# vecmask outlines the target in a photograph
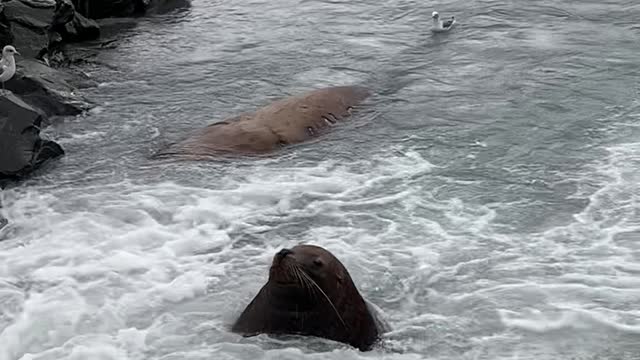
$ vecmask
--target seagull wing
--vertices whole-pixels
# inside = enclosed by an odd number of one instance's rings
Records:
[[[442,25],[445,29],[446,28],[450,27],[453,23],[454,22],[453,18],[450,20],[448,20],[442,23]]]

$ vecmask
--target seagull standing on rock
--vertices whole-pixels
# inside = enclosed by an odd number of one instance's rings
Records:
[[[442,21],[440,19],[439,14],[436,10],[432,14],[432,16],[433,22],[431,30],[434,32],[445,32],[451,29],[455,23],[455,18],[453,15],[450,20]]]
[[[11,45],[8,45],[3,48],[2,57],[0,61],[0,68],[2,72],[0,74],[0,82],[2,82],[2,89],[5,90],[4,83],[9,80],[13,77],[16,71],[16,67],[14,55],[20,55],[18,51]]]

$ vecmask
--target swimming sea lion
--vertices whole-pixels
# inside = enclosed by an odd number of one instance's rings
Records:
[[[328,251],[318,246],[306,245],[299,245],[289,249],[283,249],[275,255],[270,269],[268,281],[242,313],[233,326],[231,331],[249,336],[261,333],[274,334],[295,334],[321,337],[349,344],[363,351],[370,350],[385,329],[380,321],[376,319],[374,310],[361,296],[343,264]]]
[[[317,136],[332,125],[350,115],[352,108],[371,95],[367,89],[359,86],[338,86],[314,90],[304,94],[279,100],[261,108],[252,113],[245,113],[223,121],[212,124],[184,140],[172,145],[156,154],[156,156],[175,156],[200,157],[226,153],[249,155],[271,152],[286,145],[299,143]]]

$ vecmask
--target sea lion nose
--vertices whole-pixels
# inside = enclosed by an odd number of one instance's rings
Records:
[[[290,250],[288,249],[282,249],[276,254],[278,258],[282,259],[286,257],[288,255],[294,253]]]

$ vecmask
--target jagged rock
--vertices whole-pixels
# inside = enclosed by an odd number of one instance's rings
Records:
[[[69,42],[77,42],[98,39],[100,36],[100,27],[94,20],[88,19],[80,14],[76,13],[72,21],[65,25],[65,31],[62,33],[64,41]]]
[[[0,44],[12,44],[14,41],[14,37],[11,31],[10,24],[4,12],[4,4],[0,2]]]
[[[100,27],[95,21],[88,19],[75,11],[75,9],[71,0],[56,0],[56,4],[50,31],[58,32],[62,37],[63,41],[68,42],[74,42],[98,39],[100,35]]]
[[[31,7],[36,8],[49,8],[54,6],[55,4],[55,0],[21,0],[22,2]]]
[[[43,0],[9,0],[8,2],[4,2],[0,8],[0,47],[9,44],[14,45],[24,56],[31,57],[37,56],[43,48],[49,48],[50,32],[58,32],[65,42],[74,42],[95,39],[99,38],[100,33],[98,24],[76,13],[71,0],[57,0],[53,1]]]
[[[11,43],[18,49],[22,55],[31,57],[35,55],[41,48],[47,44],[47,34],[46,29],[52,17],[53,11],[53,7],[47,8],[40,7],[36,8],[30,7],[21,1],[15,0],[3,3],[4,7],[3,14],[6,21],[5,26],[9,28],[13,38]],[[3,46],[8,44],[0,44]]]
[[[51,23],[54,6],[40,7],[32,7],[30,6],[22,0],[11,0],[4,3],[4,12],[7,19],[11,22],[18,23],[28,28],[40,31],[44,34],[46,27]]]
[[[90,103],[77,92],[77,88],[93,85],[89,79],[72,70],[60,71],[34,60],[22,60],[17,63],[18,69],[15,76],[5,84],[6,89],[18,95],[28,104],[41,110],[46,116],[63,115],[76,115],[90,108]]]
[[[76,12],[71,0],[55,0],[55,7],[52,22],[48,29],[48,45],[40,50],[36,58],[47,62],[48,65],[56,67],[68,65],[73,61],[66,56],[66,43],[76,42],[96,39],[100,37],[100,28],[96,22],[86,18]]]
[[[63,155],[64,151],[56,142],[40,139],[40,128],[43,122],[44,114],[26,103],[9,91],[2,91],[0,95],[0,180],[23,178],[47,161]]]
[[[64,27],[68,23],[72,21],[75,15],[75,9],[72,3],[68,0],[57,0],[55,3],[53,18],[51,22],[51,29],[54,31],[58,31],[58,29]]]

